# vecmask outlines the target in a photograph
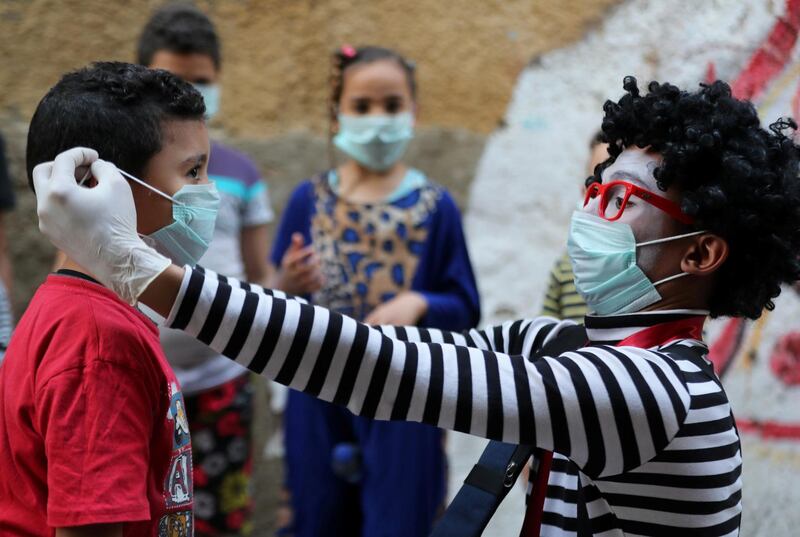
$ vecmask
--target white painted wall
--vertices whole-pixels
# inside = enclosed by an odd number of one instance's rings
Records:
[[[507,127],[491,136],[478,167],[466,220],[467,230],[481,288],[485,323],[538,313],[550,265],[563,248],[569,216],[575,206],[588,156],[588,141],[601,124],[603,102],[609,98],[617,99],[622,93],[622,80],[625,75],[636,75],[641,87],[649,80],[667,81],[691,89],[703,80],[708,62],[715,61],[718,78],[735,76],[784,8],[781,0],[637,0],[624,3],[611,11],[605,20],[580,43],[544,55],[521,74],[506,115]]]

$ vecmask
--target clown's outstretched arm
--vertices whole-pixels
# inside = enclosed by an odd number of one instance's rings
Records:
[[[379,330],[323,308],[264,293],[245,284],[196,269],[175,267],[146,245],[136,236],[135,211],[129,187],[112,165],[95,160],[96,155],[67,152],[48,168],[37,168],[34,173],[41,229],[60,247],[111,288],[133,303],[137,298],[166,317],[168,326],[181,329],[246,367],[276,381],[328,401],[347,406],[352,412],[369,418],[415,421],[502,441],[531,444],[567,455],[590,476],[610,475],[645,462],[675,436],[686,414],[689,397],[683,378],[667,356],[637,348],[629,356],[600,347],[529,361],[524,355],[499,352],[467,346],[463,336],[437,332],[442,341],[408,342],[391,337],[398,329]],[[552,322],[539,320],[505,325],[506,339],[520,342],[536,340],[543,330],[552,331]],[[74,167],[89,161],[99,186],[88,190],[76,185]],[[641,428],[650,428],[652,442],[639,442],[615,421],[623,415]],[[626,397],[610,397],[620,389],[619,380],[611,370],[626,369]],[[434,339],[430,334],[417,339]]]

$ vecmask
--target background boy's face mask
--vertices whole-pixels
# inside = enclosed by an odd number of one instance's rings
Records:
[[[400,160],[414,134],[414,118],[412,113],[407,112],[394,115],[376,115],[356,116],[342,114],[338,115],[339,131],[333,140],[335,146],[368,169],[376,171],[384,171],[388,169]]]
[[[663,299],[656,286],[689,274],[683,272],[652,283],[636,262],[636,247],[652,245],[701,234],[706,231],[698,231],[641,243],[637,243],[631,227],[624,223],[612,222],[581,211],[575,211],[572,217],[567,246],[574,274],[576,289],[586,302],[589,310],[597,315],[608,315],[636,312]]]
[[[220,88],[218,84],[204,84],[196,83],[192,85],[199,92],[203,98],[206,109],[205,114],[205,118],[210,121],[216,115],[219,110],[220,96]]]
[[[220,198],[215,184],[185,185],[172,196],[166,194],[124,171],[118,169],[122,175],[138,183],[172,202],[172,223],[142,238],[163,255],[170,257],[175,264],[195,266],[207,250],[213,235]]]

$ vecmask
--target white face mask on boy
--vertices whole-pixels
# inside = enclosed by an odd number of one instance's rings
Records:
[[[124,171],[116,168],[122,175],[136,182],[172,202],[172,223],[142,238],[161,253],[170,258],[175,264],[195,266],[208,248],[213,236],[216,218],[220,202],[220,197],[215,184],[184,185],[172,197],[166,194]]]

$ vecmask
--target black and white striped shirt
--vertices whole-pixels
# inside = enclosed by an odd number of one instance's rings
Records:
[[[699,535],[708,536],[737,535],[741,513],[740,443],[726,395],[702,355],[707,350],[700,341],[685,339],[650,349],[598,344],[616,342],[648,325],[682,316],[681,312],[599,318],[597,327],[587,317],[587,333],[593,345],[552,357],[528,358],[572,322],[542,318],[511,322],[481,331],[473,330],[461,334],[414,328],[371,328],[348,317],[199,269],[187,271],[167,325],[186,331],[246,367],[293,388],[348,407],[353,413],[375,419],[416,421],[505,442],[530,444],[555,452],[544,508],[542,535]],[[678,352],[680,346],[697,352]]]

